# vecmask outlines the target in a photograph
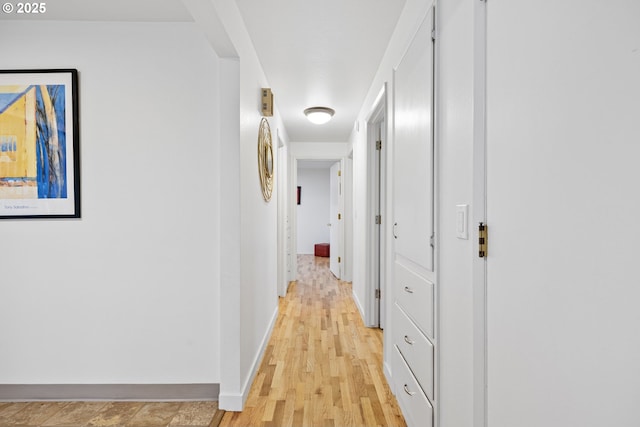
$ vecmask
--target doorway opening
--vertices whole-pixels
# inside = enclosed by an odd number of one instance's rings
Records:
[[[292,265],[293,280],[296,280],[297,270],[297,255],[316,254],[316,245],[321,244],[328,245],[327,249],[331,273],[340,280],[350,281],[350,258],[346,249],[348,244],[350,231],[349,190],[351,183],[347,159],[343,157],[311,158],[294,157],[292,159],[291,188],[289,201],[293,250],[291,259]]]
[[[296,171],[296,189],[295,193],[296,203],[296,239],[297,255],[311,255],[329,258],[329,265],[331,273],[338,279],[342,279],[343,241],[343,200],[342,161],[338,159],[316,160],[301,160],[297,160]]]

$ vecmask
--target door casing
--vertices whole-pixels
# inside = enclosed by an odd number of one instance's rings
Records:
[[[386,189],[387,175],[387,114],[387,86],[385,82],[378,95],[366,120],[367,144],[367,167],[368,175],[367,180],[368,210],[366,219],[367,225],[367,260],[364,317],[365,325],[369,327],[383,327],[386,323],[386,316],[385,299],[388,293],[386,283],[386,256],[388,225],[389,220],[386,207],[387,195]],[[381,149],[377,150],[376,145],[379,138],[382,143]],[[381,224],[376,224],[376,215],[381,216]],[[376,290],[380,289],[380,297],[376,297]]]

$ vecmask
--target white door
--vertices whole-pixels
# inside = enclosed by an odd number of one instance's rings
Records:
[[[396,261],[418,267],[427,277],[432,278],[433,268],[433,247],[430,243],[434,228],[433,217],[434,208],[433,203],[433,128],[432,124],[433,80],[433,50],[429,48],[431,44],[431,35],[418,34],[423,40],[417,36],[415,42],[421,42],[420,46],[416,46],[408,51],[395,74],[395,124],[394,179],[394,232],[397,237],[395,244]]]
[[[330,219],[329,223],[330,231],[330,270],[339,280],[342,276],[341,271],[341,254],[342,216],[341,207],[342,185],[342,176],[340,162],[337,162],[330,167]]]
[[[640,160],[640,2],[620,0],[555,1],[552,10],[525,0],[499,0],[487,2],[487,214],[488,236],[487,277],[487,425],[493,427],[640,426],[640,308],[639,248]]]
[[[432,36],[434,15],[431,9],[394,73],[394,133],[393,188],[394,281],[393,288],[395,302],[393,306],[391,336],[394,343],[393,375],[395,383],[396,396],[409,425],[432,426],[435,409],[435,359],[437,352],[435,305],[437,300],[434,264],[434,131],[433,127],[434,85],[434,48]]]

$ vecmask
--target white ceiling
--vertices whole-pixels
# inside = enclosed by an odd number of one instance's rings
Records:
[[[353,128],[357,114],[367,93],[406,0],[326,0],[319,2],[304,0],[235,0],[243,18],[273,92],[276,106],[283,119],[290,140],[296,142],[346,142]],[[181,0],[54,0],[46,2],[47,12],[39,16],[0,13],[0,20],[34,19],[98,21],[179,22],[194,21]],[[307,121],[303,114],[304,109],[313,106],[325,106],[335,109],[335,116],[327,125],[314,125]]]
[[[326,0],[320,1],[298,0],[236,0],[273,92],[276,105],[284,120],[289,137],[292,141],[347,142],[360,108],[373,79],[405,2],[404,0]],[[335,109],[335,117],[327,124],[318,126],[307,121],[303,114],[303,109],[315,106],[325,106]]]

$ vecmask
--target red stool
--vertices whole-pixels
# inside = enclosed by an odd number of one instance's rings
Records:
[[[314,248],[315,254],[315,256],[322,257],[329,257],[330,255],[330,245],[327,243],[323,243],[319,244],[315,244]]]

